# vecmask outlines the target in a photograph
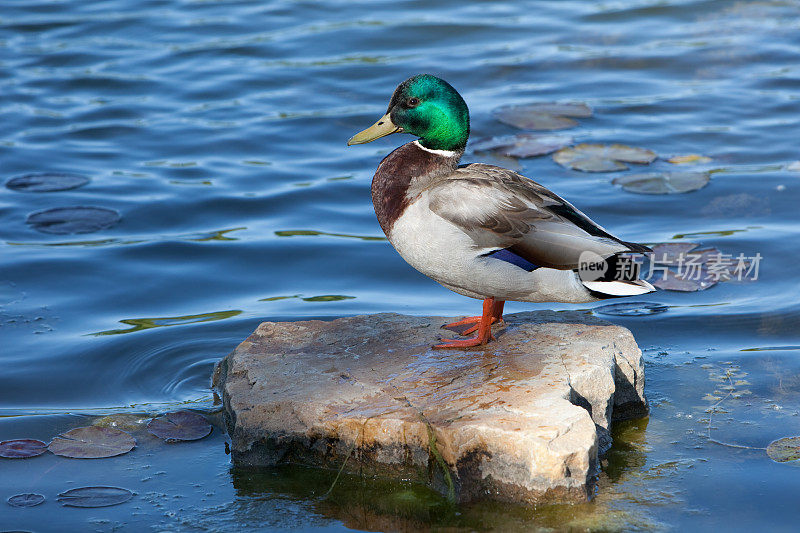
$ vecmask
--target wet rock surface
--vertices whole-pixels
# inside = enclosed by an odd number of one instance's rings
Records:
[[[526,503],[585,500],[591,492],[600,454],[610,445],[609,424],[615,420],[647,415],[641,352],[629,330],[583,313],[543,311],[508,315],[494,330],[497,340],[480,349],[435,351],[430,348],[438,339],[455,335],[439,328],[454,318],[405,316],[394,314],[363,315],[330,321],[266,322],[216,366],[213,384],[222,396],[234,464],[253,467],[295,463],[379,475],[423,482],[459,501],[491,499]]]

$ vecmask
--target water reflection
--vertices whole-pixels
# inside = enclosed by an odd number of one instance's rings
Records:
[[[645,466],[647,448],[646,439],[647,419],[615,424],[613,431],[615,444],[604,460],[605,467],[600,479],[601,489],[605,494],[591,502],[565,505],[540,505],[534,508],[513,504],[494,502],[454,504],[443,495],[419,483],[362,475],[356,475],[296,465],[257,469],[231,468],[232,483],[239,497],[254,500],[278,496],[307,501],[315,513],[343,522],[346,527],[370,531],[422,531],[448,529],[515,531],[548,530],[605,530],[657,529],[656,522],[646,516],[646,511],[628,506],[636,496],[623,490],[614,490],[612,484],[639,478]],[[663,464],[659,469],[649,471],[646,475],[667,478],[672,472]]]
[[[386,241],[386,237],[356,235],[337,233],[332,233],[313,230],[281,230],[279,231],[275,231],[275,235],[282,237],[307,236],[327,236],[347,238],[357,239],[365,241]]]
[[[224,320],[241,314],[242,310],[228,310],[194,315],[190,315],[171,317],[161,317],[128,319],[120,320],[121,323],[133,326],[126,329],[116,329],[102,331],[90,334],[96,336],[113,335],[131,333],[153,328],[183,325],[205,322]]]
[[[704,236],[725,237],[734,235],[738,233],[743,233],[752,230],[762,229],[762,226],[748,226],[747,228],[741,229],[720,230],[706,231],[701,231],[677,234],[673,235],[672,239],[681,239]]]
[[[227,234],[248,229],[246,226],[206,232],[200,232],[155,238],[150,237],[137,239],[138,238],[110,238],[91,240],[70,241],[64,242],[11,242],[7,241],[6,244],[14,246],[35,246],[52,247],[87,246],[132,245],[145,243],[164,242],[175,241],[175,240],[196,242],[219,241],[233,241],[240,240],[236,237],[227,236]]]
[[[308,302],[326,302],[348,300],[357,298],[355,296],[339,295],[323,295],[308,297],[303,297],[299,294],[295,295],[276,296],[260,299],[258,300],[267,302],[272,301],[277,301],[289,299],[299,299]]]

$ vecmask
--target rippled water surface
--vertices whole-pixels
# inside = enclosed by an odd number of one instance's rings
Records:
[[[797,254],[800,174],[785,167],[800,157],[800,3],[793,1],[730,1],[348,2],[183,0],[54,2],[11,0],[0,11],[0,179],[36,172],[61,172],[89,176],[90,184],[72,190],[36,193],[0,188],[0,440],[23,437],[44,439],[110,412],[151,413],[183,406],[212,410],[209,378],[213,365],[263,320],[288,320],[390,311],[430,315],[475,314],[479,304],[442,288],[407,266],[383,238],[370,202],[369,181],[380,158],[404,139],[396,135],[366,146],[346,148],[345,140],[381,115],[396,84],[415,73],[430,72],[450,80],[470,105],[475,137],[514,133],[490,115],[500,105],[557,100],[586,101],[596,112],[570,132],[578,142],[619,142],[652,149],[662,157],[651,166],[667,170],[670,156],[697,153],[713,159],[695,167],[713,172],[709,186],[694,193],[665,196],[632,195],[609,183],[617,174],[586,174],[564,169],[547,157],[519,161],[524,173],[562,194],[614,233],[638,242],[694,241],[731,253],[764,256],[757,282],[721,284],[701,293],[657,292],[639,300],[666,306],[666,313],[608,318],[631,329],[645,350],[651,418],[619,426],[592,504],[528,509],[488,505],[455,508],[419,488],[344,478],[326,499],[332,475],[299,469],[261,474],[232,471],[219,428],[205,440],[178,446],[142,445],[126,457],[86,462],[47,456],[0,463],[0,499],[22,492],[40,492],[49,498],[43,506],[18,510],[0,502],[0,528],[45,531],[89,530],[226,531],[242,528],[374,529],[431,527],[484,528],[670,529],[795,530],[798,468],[772,462],[761,449],[778,437],[800,434]],[[119,211],[122,220],[106,229],[86,234],[44,234],[25,221],[34,212],[78,205]],[[138,493],[129,504],[103,509],[61,509],[54,497],[64,489],[96,484],[121,485]],[[508,304],[509,312],[567,305]]]

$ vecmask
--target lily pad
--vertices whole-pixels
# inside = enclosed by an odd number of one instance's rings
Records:
[[[652,246],[653,253],[649,255],[650,265],[648,281],[657,287],[665,290],[688,291],[706,290],[719,282],[736,281],[756,281],[758,272],[758,263],[762,258],[758,255],[749,258],[742,254],[736,255],[723,253],[715,247],[700,248],[697,243],[660,243]]]
[[[626,302],[624,303],[610,304],[597,307],[593,309],[597,313],[614,316],[646,316],[663,313],[668,311],[669,307],[661,304],[648,302]]]
[[[685,255],[699,246],[699,244],[693,243],[675,242],[677,243],[660,243],[656,244],[651,247],[654,259],[660,264],[676,265],[679,263],[680,257]]]
[[[660,173],[634,174],[615,178],[611,183],[622,186],[625,191],[642,194],[675,194],[689,192],[701,189],[709,183],[709,174],[704,172],[664,172]]]
[[[521,172],[524,168],[520,164],[518,158],[506,156],[496,152],[484,152],[481,156],[483,163],[503,167],[503,168],[517,172]]]
[[[800,436],[796,436],[778,439],[772,442],[767,446],[766,451],[767,455],[774,461],[779,462],[786,462],[800,459]]]
[[[95,486],[93,487],[82,487],[73,489],[63,492],[58,495],[58,500],[62,505],[67,506],[89,508],[104,507],[116,505],[123,503],[129,500],[133,497],[133,492],[124,488],[103,486]]]
[[[23,493],[12,496],[7,499],[8,504],[17,507],[32,507],[40,504],[44,502],[45,498],[43,495],[34,493]]]
[[[115,210],[97,207],[90,207],[76,206],[50,209],[33,213],[27,217],[26,223],[32,225],[34,229],[44,233],[64,235],[69,234],[81,234],[94,232],[109,228],[119,222],[121,218],[120,214]]]
[[[573,142],[572,137],[564,135],[550,135],[521,134],[495,137],[477,141],[472,145],[472,149],[477,152],[491,152],[510,157],[525,158],[546,155],[566,146]]]
[[[114,428],[93,426],[86,426],[73,429],[54,438],[48,448],[54,454],[66,457],[83,459],[102,458],[120,455],[130,451],[136,446],[136,441],[130,434]]]
[[[93,422],[93,426],[113,428],[129,432],[143,429],[152,418],[151,416],[143,415],[120,413],[109,415],[97,419]]]
[[[32,173],[12,178],[5,183],[6,187],[12,190],[23,192],[52,192],[69,190],[77,188],[86,184],[90,181],[87,177],[75,174],[63,173]]]
[[[608,172],[628,169],[626,163],[649,164],[658,156],[651,150],[618,144],[607,145],[582,143],[575,146],[560,149],[553,155],[553,159],[559,164],[566,167],[586,172]]]
[[[356,298],[355,296],[341,295],[320,295],[317,296],[302,298],[303,301],[308,302],[326,302],[347,300]]]
[[[43,454],[47,449],[47,444],[41,441],[33,439],[14,439],[0,442],[0,457],[9,458],[25,458],[34,457]]]
[[[704,156],[697,154],[689,154],[683,155],[675,156],[667,160],[669,163],[676,164],[684,164],[697,163],[699,164],[711,162],[712,158]]]
[[[592,116],[592,109],[584,103],[536,103],[525,105],[501,107],[494,112],[496,118],[501,122],[522,129],[551,131],[571,128],[577,126],[578,122],[568,117],[584,118]]]
[[[212,427],[203,416],[190,411],[182,410],[183,411],[171,412],[151,420],[147,427],[149,432],[171,443],[175,442],[201,439],[211,433]]]

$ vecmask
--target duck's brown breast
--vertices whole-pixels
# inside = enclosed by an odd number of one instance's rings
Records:
[[[387,236],[395,222],[403,213],[413,199],[408,190],[413,186],[415,190],[421,190],[426,182],[445,173],[450,173],[457,167],[461,154],[428,150],[420,146],[416,140],[397,148],[383,159],[377,169],[372,181],[371,191],[374,209],[381,228]]]

